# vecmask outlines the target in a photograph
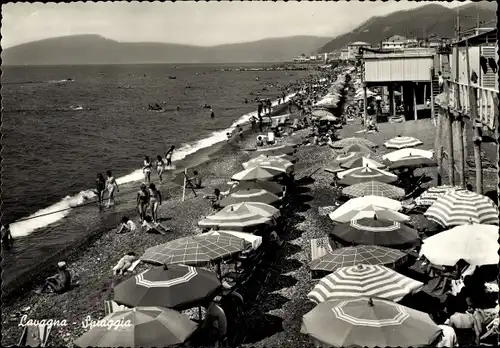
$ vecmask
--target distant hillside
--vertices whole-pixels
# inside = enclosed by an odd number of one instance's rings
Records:
[[[221,63],[270,62],[283,61],[299,55],[303,53],[308,54],[315,51],[331,39],[311,36],[302,36],[266,39],[253,42],[206,47],[164,43],[133,43],[119,42],[96,35],[79,35],[47,39],[28,43],[5,49],[1,55],[4,65],[73,65],[96,64],[134,64],[157,63]]]
[[[398,34],[407,37],[417,37],[421,38],[425,33],[426,36],[433,34],[445,38],[452,38],[455,34],[456,9],[451,9],[435,4],[430,4],[413,10],[396,12],[383,17],[374,17],[367,21],[351,32],[337,37],[318,50],[322,53],[334,51],[340,49],[345,46],[350,42],[361,41],[370,43],[374,45],[379,43],[389,37]],[[468,4],[460,7],[460,25],[462,29],[474,28],[476,24],[477,12],[479,15],[480,22],[487,23],[483,26],[496,28],[496,12],[497,6],[496,2],[488,2],[484,1],[479,3],[479,11],[476,10],[476,3]]]

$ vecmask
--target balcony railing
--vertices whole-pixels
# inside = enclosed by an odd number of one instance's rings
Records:
[[[472,85],[471,88],[476,91],[477,99],[477,117],[480,122],[491,130],[495,130],[498,110],[498,91],[494,89],[482,87],[476,85]],[[470,101],[468,92],[469,88],[466,84],[450,81],[448,79],[448,105],[450,109],[461,113],[471,117],[471,112]]]

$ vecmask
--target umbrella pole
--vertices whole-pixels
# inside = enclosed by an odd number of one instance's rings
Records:
[[[199,320],[201,321],[203,320],[202,315],[202,311],[201,306],[198,306],[198,310]]]
[[[187,168],[185,168],[184,171],[183,187],[182,198],[182,202],[186,201],[185,200],[186,183],[187,173]]]

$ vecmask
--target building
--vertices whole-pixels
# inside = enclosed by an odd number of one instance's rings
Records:
[[[407,48],[418,47],[418,40],[414,39],[408,39],[402,36],[398,35],[395,35],[387,39],[382,42],[382,49],[389,49],[387,50],[396,49],[402,49]]]
[[[348,60],[349,58],[349,51],[347,47],[346,48],[342,48],[340,51],[340,59],[343,60]]]
[[[357,41],[359,42],[354,42],[347,45],[348,57],[348,59],[355,59],[359,54],[359,49],[362,48],[369,48],[372,46],[368,43],[366,42]]]

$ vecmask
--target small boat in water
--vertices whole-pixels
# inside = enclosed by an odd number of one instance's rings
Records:
[[[176,80],[176,76],[169,76],[168,79],[174,80],[175,78]]]

